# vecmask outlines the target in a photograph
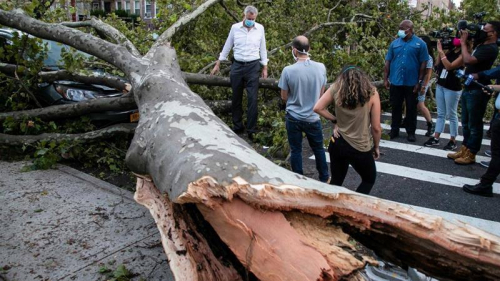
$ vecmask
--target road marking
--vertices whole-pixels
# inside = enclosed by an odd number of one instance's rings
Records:
[[[425,118],[421,116],[417,116],[417,120],[427,122]],[[387,112],[381,114],[383,115],[381,116],[392,117],[392,114]],[[488,125],[484,125],[484,130],[489,130],[490,126]],[[437,120],[436,118],[432,118],[432,120],[435,124]],[[462,123],[459,121],[458,123],[459,127],[462,127]],[[450,124],[449,120],[446,120],[445,123],[449,125]]]
[[[465,184],[475,185],[480,181],[477,179],[473,179],[464,177],[456,176],[428,171],[397,165],[376,161],[376,166],[377,172],[407,178],[413,179],[426,182],[434,183],[451,186],[460,187],[460,188]],[[493,183],[493,193],[500,194],[500,183]],[[326,152],[326,157],[328,164],[330,161],[329,152]],[[308,158],[311,159],[315,159],[314,155]]]
[[[416,135],[420,135],[425,136],[425,135],[427,131],[426,130],[418,129],[415,132]],[[450,139],[450,134],[446,133],[441,133],[440,135],[440,139]],[[482,145],[489,146],[491,145],[491,140],[483,138],[482,143]],[[381,125],[382,129],[389,130],[391,130],[391,126],[387,124],[382,123]],[[456,141],[460,141],[461,143],[463,140],[463,136],[459,136],[456,136]],[[400,132],[402,132],[406,133],[406,131],[404,128],[400,128]]]
[[[380,147],[400,150],[410,152],[440,157],[447,158],[447,154],[454,152],[455,151],[446,151],[442,149],[435,148],[409,144],[396,142],[392,141],[382,140],[380,142]],[[489,157],[476,155],[476,162],[485,161],[489,161],[492,159]],[[440,145],[443,146],[443,144]]]

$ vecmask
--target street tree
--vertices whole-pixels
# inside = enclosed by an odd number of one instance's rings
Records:
[[[69,75],[73,79],[100,79],[130,93],[124,97],[107,103],[89,102],[78,107],[62,107],[24,111],[24,115],[51,118],[81,114],[91,110],[136,105],[141,116],[136,126],[120,124],[97,131],[76,135],[0,136],[3,143],[17,144],[51,138],[79,139],[103,137],[116,131],[134,134],[126,155],[126,164],[137,176],[135,200],[148,208],[157,224],[170,267],[177,280],[363,280],[359,272],[367,263],[377,263],[373,253],[382,259],[402,265],[414,267],[441,280],[498,280],[500,276],[500,238],[463,223],[448,221],[440,217],[418,212],[408,206],[352,192],[344,188],[325,184],[297,174],[278,166],[258,153],[226,125],[188,85],[190,79],[206,85],[214,84],[223,85],[227,80],[182,72],[179,62],[186,63],[177,53],[172,40],[176,34],[187,32],[185,27],[198,28],[189,24],[212,12],[215,5],[222,5],[224,13],[233,14],[223,1],[209,0],[198,5],[182,15],[169,17],[169,25],[158,23],[162,32],[157,40],[138,45],[135,39],[129,39],[122,30],[124,26],[115,27],[99,19],[78,23],[44,21],[34,18],[36,7],[28,11],[20,9],[0,10],[0,24],[20,30],[36,37],[60,42],[94,56],[123,74],[127,81],[122,83],[111,78],[59,73],[31,73],[16,65],[2,64],[6,73],[14,67],[14,76],[38,77],[49,80],[55,75]],[[349,42],[341,46],[333,45],[336,55],[348,61],[353,54],[367,53],[366,60],[379,59],[386,46],[373,39],[373,32],[391,37],[393,21],[386,27],[379,24],[402,15],[389,14],[390,7],[398,7],[400,1],[367,1],[365,8],[373,12],[369,14],[354,13],[338,21],[333,21],[338,5],[347,6],[353,12],[358,1],[340,1],[322,12],[328,20],[302,32],[312,34],[319,29],[336,26],[333,42],[344,40]],[[293,35],[272,34],[286,39],[275,51],[278,57]],[[260,81],[268,87],[275,87],[272,81]],[[285,25],[287,16],[276,13],[276,17],[282,17]],[[299,3],[314,10],[314,5]],[[268,9],[272,8],[272,2],[267,0]],[[375,68],[370,73],[377,78]],[[313,50],[322,46],[313,44]],[[240,19],[236,13],[232,20]]]

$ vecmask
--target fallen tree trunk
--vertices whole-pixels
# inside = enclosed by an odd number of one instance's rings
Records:
[[[126,158],[127,164],[135,173],[149,176],[152,181],[148,183],[149,193],[143,194],[138,187],[136,198],[150,209],[161,233],[165,251],[171,260],[182,269],[173,268],[177,280],[217,280],[218,276],[226,276],[233,280],[256,278],[264,280],[336,280],[354,278],[366,262],[373,262],[370,253],[357,247],[346,247],[344,242],[360,244],[328,225],[336,223],[358,240],[365,243],[379,255],[389,261],[414,267],[441,280],[500,280],[500,238],[465,224],[453,223],[438,217],[416,212],[409,207],[389,201],[354,193],[342,187],[328,185],[285,170],[266,159],[230,130],[188,86],[178,65],[175,51],[168,44],[156,44],[145,57],[112,61],[118,52],[129,53],[126,49],[98,41],[92,43],[98,45],[92,54],[114,65],[124,72],[132,83],[134,96],[141,116]],[[0,24],[8,25],[44,38],[60,41],[77,48],[88,37],[77,33],[72,41],[65,38],[69,31],[60,26],[38,22],[18,12],[5,12],[0,10]],[[230,265],[215,262],[212,255],[219,244],[227,244]],[[207,221],[219,240],[210,240],[197,228]],[[190,204],[194,204],[204,220],[190,212]],[[197,256],[198,246],[203,248],[201,256]],[[85,45],[84,52],[91,48]]]

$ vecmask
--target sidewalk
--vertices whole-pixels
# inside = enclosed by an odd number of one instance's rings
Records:
[[[123,264],[133,275],[132,280],[173,280],[160,240],[159,232],[148,210],[134,201],[132,193],[66,166],[59,166],[55,170],[20,172],[25,162],[0,162],[0,280],[18,281],[33,280],[107,280],[106,275],[99,273],[100,270],[113,272]]]

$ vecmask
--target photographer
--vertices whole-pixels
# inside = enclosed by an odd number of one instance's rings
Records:
[[[500,173],[500,96],[498,93],[500,90],[500,85],[492,85],[487,86],[496,92],[495,111],[490,125],[491,135],[491,160],[488,166],[488,169],[481,179],[479,183],[475,185],[464,185],[463,190],[469,193],[489,197],[493,195],[492,190],[492,186]],[[476,80],[486,80],[497,79],[497,84],[500,82],[500,67],[498,67],[472,75]],[[485,93],[490,94],[486,90]]]
[[[470,185],[466,184],[462,187],[464,191],[472,194],[490,197],[494,196],[493,195],[493,184],[496,180],[500,172],[500,103],[500,95],[497,95],[495,102],[495,113],[493,119],[491,123],[491,161],[485,174],[481,178],[479,183],[475,185]],[[488,85],[495,91],[500,91],[500,85]],[[500,68],[495,68],[498,69],[496,72],[498,78],[500,78]]]
[[[455,74],[455,70],[463,67],[463,61],[461,53],[461,41],[456,37],[453,41],[454,48],[449,50],[445,53],[442,46],[441,40],[437,41],[438,58],[435,69],[438,80],[437,79],[436,93],[437,115],[436,125],[434,135],[423,145],[428,147],[439,145],[439,138],[445,127],[445,117],[448,116],[450,123],[450,140],[443,150],[454,150],[457,148],[455,139],[458,134],[458,120],[457,109],[461,94],[462,87],[461,82]]]
[[[490,95],[485,94],[479,86],[471,84],[464,87],[461,104],[462,112],[462,122],[464,139],[459,152],[447,154],[448,158],[454,159],[456,164],[466,165],[475,163],[475,156],[480,149],[483,135],[483,118]],[[466,67],[465,74],[476,73],[490,69],[494,62],[498,54],[497,40],[500,33],[500,22],[496,21],[491,21],[484,26],[480,32],[479,37],[475,38],[476,49],[470,54],[467,48],[467,42],[469,35],[465,29],[461,31],[461,51],[463,60]],[[489,84],[487,80],[478,80],[483,84]]]

